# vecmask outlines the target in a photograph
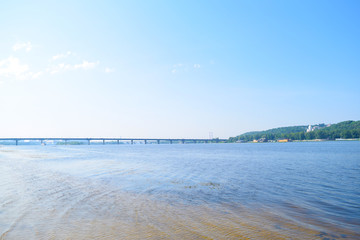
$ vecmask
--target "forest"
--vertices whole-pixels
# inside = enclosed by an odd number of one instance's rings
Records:
[[[347,139],[360,138],[360,121],[344,121],[339,123],[328,126],[324,124],[311,125],[317,129],[307,132],[308,126],[304,125],[302,126],[298,126],[284,127],[276,128],[264,131],[250,132],[245,133],[238,136],[229,138],[229,142],[244,141],[250,141],[257,140],[263,138],[267,140],[277,140],[281,139],[300,140],[310,140],[319,139],[334,140],[338,138]]]

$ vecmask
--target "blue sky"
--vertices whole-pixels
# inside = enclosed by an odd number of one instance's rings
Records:
[[[355,1],[65,1],[5,1],[0,4],[0,137],[142,137],[207,138],[212,131],[214,137],[228,138],[249,131],[285,126],[321,123],[334,123],[345,120],[360,120],[360,114],[360,1]]]

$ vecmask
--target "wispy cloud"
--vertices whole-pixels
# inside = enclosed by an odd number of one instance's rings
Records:
[[[83,60],[83,62],[79,64],[68,64],[62,63],[55,65],[51,65],[47,70],[47,72],[49,72],[52,74],[54,74],[71,70],[75,70],[80,69],[86,70],[91,69],[95,67],[99,64],[99,61],[94,62],[90,62],[85,60]]]
[[[71,69],[71,65],[69,64],[61,63],[56,65],[52,65],[45,71],[52,73],[50,74],[55,74],[57,73],[66,71]]]
[[[85,60],[82,60],[84,61],[80,64],[76,64],[74,65],[74,69],[83,69],[85,70],[94,68],[95,66],[99,64],[99,61],[95,62],[89,62]]]
[[[178,68],[183,66],[185,64],[179,63],[178,64],[174,64],[173,67],[174,68]]]
[[[38,71],[40,72],[33,73],[31,77],[33,79],[39,78],[39,77],[43,75],[43,72],[42,71]]]
[[[201,68],[201,65],[197,63],[193,64],[189,64],[177,63],[178,64],[173,64],[171,72],[173,74],[188,72],[192,70],[195,71],[194,69],[198,69]]]
[[[110,73],[115,72],[115,69],[114,69],[107,67],[105,69],[105,73]]]
[[[67,51],[66,53],[55,55],[51,57],[47,67],[41,68],[37,71],[34,71],[29,64],[22,62],[18,57],[10,56],[5,59],[0,59],[0,81],[6,79],[13,79],[17,80],[34,79],[39,78],[46,74],[54,74],[69,71],[84,70],[89,70],[94,68],[101,63],[98,61],[89,61],[85,60],[81,61],[72,57],[76,56],[72,51]],[[25,43],[17,43],[11,48],[15,51],[22,49],[29,51],[31,50],[32,46],[30,42]],[[115,70],[107,67],[105,70],[106,74],[114,71]],[[57,62],[62,59],[61,63]],[[65,59],[69,57],[72,59]]]
[[[176,63],[178,64],[174,64],[173,67],[173,68],[171,72],[173,74],[177,74],[175,73],[179,72],[177,71],[185,65],[181,63]]]
[[[29,42],[25,42],[27,43],[17,43],[14,45],[13,46],[13,50],[16,51],[23,49],[25,49],[27,53],[28,52],[32,49],[32,44]]]
[[[62,59],[72,55],[74,54],[70,51],[67,51],[67,52],[63,54],[59,54],[52,57],[51,59],[54,61],[60,59]]]
[[[50,63],[50,65],[47,70],[48,73],[49,71],[52,75],[53,74],[66,71],[73,70],[81,69],[86,70],[91,69],[95,67],[99,64],[99,61],[93,62],[88,61],[83,59],[82,63],[76,63],[76,60],[72,57],[76,56],[73,52],[69,51],[65,52],[67,53],[63,53],[55,55],[51,58],[52,62],[60,60],[64,61],[61,63],[56,64],[54,63]],[[72,58],[70,59],[65,59],[67,58]]]

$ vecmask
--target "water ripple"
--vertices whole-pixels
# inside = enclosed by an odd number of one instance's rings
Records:
[[[310,144],[237,144],[187,145],[111,146],[9,147],[0,149],[0,239],[188,239],[360,239],[360,171],[360,143],[326,143],[315,144],[320,147],[318,151]]]

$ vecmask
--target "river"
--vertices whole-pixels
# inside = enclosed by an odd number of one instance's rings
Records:
[[[360,141],[355,141],[341,142],[313,142],[246,144],[137,144],[60,146],[0,146],[0,239],[226,239],[360,239]]]

